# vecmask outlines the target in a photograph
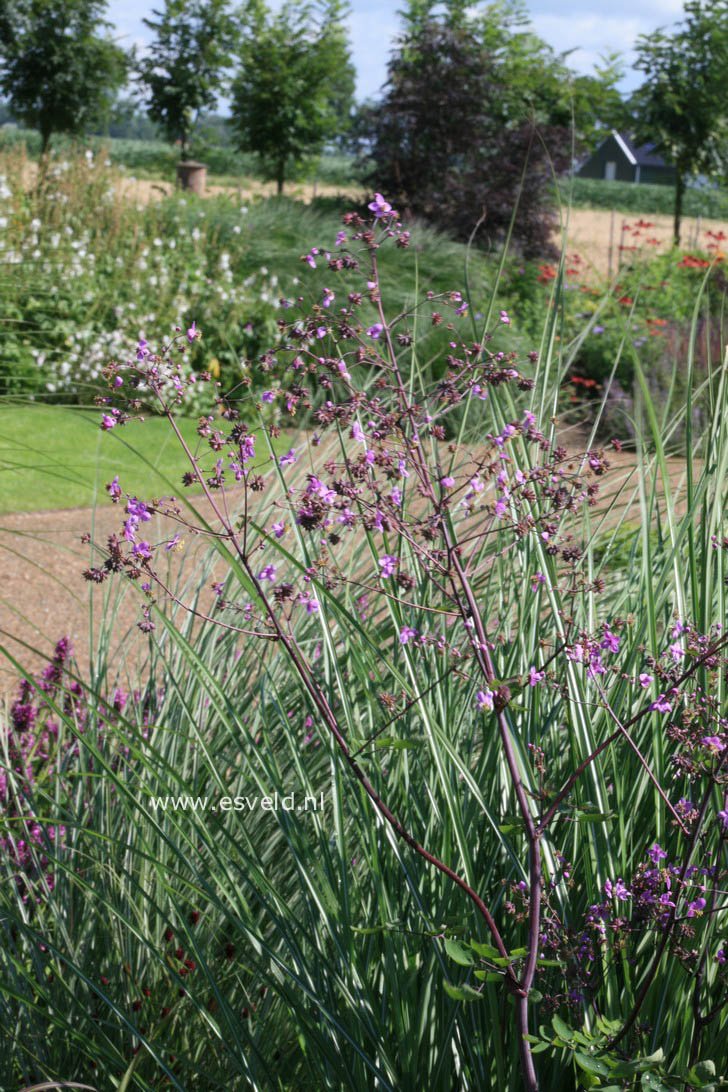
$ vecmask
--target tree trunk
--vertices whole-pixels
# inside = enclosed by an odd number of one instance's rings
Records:
[[[47,181],[48,169],[50,161],[50,144],[52,136],[52,130],[40,129],[41,143],[38,165],[38,173],[36,183],[36,192],[40,193]]]
[[[685,177],[680,167],[678,167],[675,188],[674,221],[673,236],[674,234],[674,246],[680,247],[680,228],[681,224],[683,200],[685,189]]]
[[[277,195],[280,196],[283,194],[283,190],[285,178],[285,160],[283,160],[278,162],[276,174]]]

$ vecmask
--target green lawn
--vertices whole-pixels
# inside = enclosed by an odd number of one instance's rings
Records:
[[[100,411],[53,406],[0,404],[0,513],[76,507],[109,502],[104,486],[118,473],[123,490],[145,497],[182,492],[181,476],[188,467],[185,458],[165,419],[149,417],[144,423],[134,422],[106,434],[99,429]],[[179,422],[185,439],[194,446],[197,441],[195,420],[185,419]]]

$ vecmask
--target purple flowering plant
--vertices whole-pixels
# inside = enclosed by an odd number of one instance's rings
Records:
[[[375,196],[371,224],[350,213],[329,266],[365,277],[365,292],[337,290],[338,311],[329,299],[279,323],[282,341],[273,350],[282,368],[281,394],[310,407],[312,418],[305,461],[292,449],[278,460],[250,445],[251,398],[220,399],[218,420],[200,419],[201,449],[189,450],[185,484],[200,484],[237,575],[208,624],[228,627],[287,659],[321,735],[395,837],[462,894],[467,946],[454,944],[471,982],[445,986],[457,1003],[500,990],[513,999],[514,1033],[524,1087],[540,1086],[533,1049],[534,1007],[578,1021],[596,1011],[611,1019],[600,1045],[609,1066],[639,1051],[642,1009],[667,954],[683,968],[687,979],[704,982],[710,964],[712,1000],[696,1006],[690,1064],[696,1064],[723,988],[718,951],[724,827],[713,818],[714,800],[725,801],[728,725],[711,685],[725,669],[721,626],[709,625],[704,633],[686,618],[641,644],[630,611],[615,611],[607,577],[586,568],[582,520],[600,504],[600,481],[610,468],[602,448],[570,453],[534,410],[538,354],[489,351],[490,330],[469,324],[459,291],[427,299],[410,313],[388,316],[379,290],[378,251],[383,245],[408,246],[409,236],[382,195]],[[449,680],[459,705],[487,737],[515,814],[495,842],[517,862],[505,902],[473,873],[465,843],[457,841],[442,858],[428,847],[425,829],[392,809],[376,740],[414,706],[422,715],[421,735],[399,741],[442,756],[424,677]],[[368,662],[384,724],[354,735],[342,681],[326,691],[306,651],[312,619],[334,658],[351,622],[353,597],[363,592],[379,603],[378,650]],[[121,426],[151,399],[184,444],[173,420],[187,393],[177,340],[156,355],[107,369],[110,391],[101,408]],[[128,534],[86,575],[101,582],[112,569],[150,585],[142,626],[151,627],[169,591],[157,560],[162,545],[133,542],[146,511],[186,526],[189,518],[174,497],[143,504],[126,500]],[[669,841],[665,864],[644,852],[628,876],[617,865],[610,824],[629,799],[610,790],[608,764],[630,761],[659,810],[648,835]],[[411,326],[423,309],[438,326],[448,308],[453,312],[451,350],[438,380],[411,364]],[[530,656],[519,653],[515,601],[502,593],[495,609],[489,572],[506,572],[507,559],[529,589],[539,639]],[[580,915],[570,901],[576,886],[583,901],[585,878],[569,860],[583,852],[571,831],[581,823],[599,824],[603,860]],[[275,518],[295,531],[295,544],[283,549],[267,529]],[[647,746],[647,726],[664,740],[659,762]],[[122,403],[115,382],[118,375],[141,396]],[[603,1006],[618,982],[624,1005],[605,1014]],[[562,731],[574,755],[566,765],[555,754]],[[689,787],[695,806],[676,802],[675,782]],[[630,952],[630,983],[622,982],[618,953]],[[366,297],[377,311],[373,325],[358,318]],[[235,487],[242,488],[242,518],[232,519]],[[543,735],[543,716],[567,721]],[[475,390],[491,392],[489,419]],[[511,324],[503,311],[494,324]],[[591,604],[584,617],[575,603]]]
[[[190,391],[185,330],[142,358],[109,363],[99,410],[119,428],[152,410],[165,415],[189,462],[182,485],[202,487],[204,510],[179,497],[138,498],[125,491],[122,473],[111,485],[121,515],[119,533],[100,545],[84,576],[94,586],[121,576],[138,591],[142,630],[151,644],[175,639],[169,611],[188,617],[210,645],[255,651],[240,709],[229,705],[229,678],[216,682],[214,655],[199,661],[184,638],[189,671],[203,682],[211,715],[246,742],[237,761],[252,772],[278,738],[292,742],[298,767],[310,762],[329,777],[336,808],[336,845],[328,828],[316,849],[335,861],[316,909],[340,948],[339,980],[360,983],[371,1009],[383,967],[414,1005],[420,981],[433,997],[430,1029],[458,1060],[428,1082],[449,1091],[458,1072],[468,1087],[567,1087],[577,1073],[620,1082],[636,1064],[656,1080],[694,1082],[713,1063],[725,1029],[725,871],[728,741],[725,635],[704,604],[721,584],[726,546],[709,519],[688,536],[689,518],[672,515],[664,555],[653,556],[647,515],[641,552],[627,571],[593,548],[594,527],[609,507],[610,452],[588,443],[569,451],[550,416],[549,357],[490,347],[517,328],[518,315],[487,308],[480,328],[459,291],[428,294],[405,312],[389,313],[379,285],[379,249],[409,246],[409,233],[380,194],[369,221],[349,213],[336,240],[315,240],[303,266],[328,262],[332,296],[283,309],[277,344],[249,367],[263,372],[274,355],[280,377],[276,395],[309,415],[283,458],[252,386],[219,398],[216,412],[200,418],[196,448],[186,444],[176,422]],[[268,989],[294,1008],[307,1043],[347,1028],[346,1064],[336,1071],[341,1087],[366,1087],[373,1072],[384,1088],[414,1087],[423,1057],[400,1040],[387,994],[372,1045],[357,1005],[342,1005],[305,921],[293,918],[328,989],[324,1031],[310,1019],[307,997],[269,973]],[[173,582],[166,547],[180,535],[209,542],[217,570],[208,599]],[[449,327],[449,349],[440,369],[428,369],[416,352],[419,323]],[[218,892],[207,887],[209,911],[234,928]],[[684,572],[705,579],[704,594],[685,594]],[[697,563],[684,571],[674,561],[689,540]],[[691,997],[684,1028],[676,1035],[677,998]],[[258,892],[268,883],[250,854],[250,883]],[[304,850],[280,843],[309,876]],[[267,925],[250,916],[249,936],[264,936]],[[488,1049],[462,1049],[475,1035]],[[220,1030],[235,1059],[234,1035]],[[214,736],[196,736],[201,753]]]

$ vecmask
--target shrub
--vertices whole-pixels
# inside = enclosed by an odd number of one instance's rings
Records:
[[[502,241],[512,228],[513,243],[528,256],[546,256],[552,252],[551,236],[554,228],[552,178],[567,168],[572,148],[567,128],[510,113],[507,98],[508,63],[487,42],[477,23],[430,18],[406,33],[390,63],[384,98],[370,113],[370,156],[373,166],[368,182],[390,195],[403,211],[423,218],[464,241],[482,224],[477,239],[488,241],[491,246]]]

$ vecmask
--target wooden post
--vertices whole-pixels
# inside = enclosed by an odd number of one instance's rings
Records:
[[[611,279],[612,275],[613,261],[614,238],[615,218],[615,210],[612,208],[610,219],[609,244],[608,251],[608,279]]]
[[[193,161],[180,161],[177,166],[177,175],[178,181],[182,189],[195,193],[201,196],[204,195],[206,182],[206,165]]]

